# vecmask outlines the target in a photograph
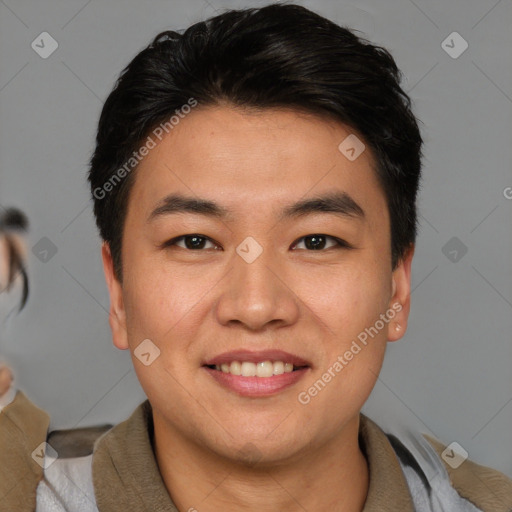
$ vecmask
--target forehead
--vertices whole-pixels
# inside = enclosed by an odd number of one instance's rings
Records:
[[[370,149],[351,128],[326,118],[287,109],[244,110],[226,106],[218,107],[198,107],[184,117],[160,141],[154,137],[156,144],[143,159],[137,169],[130,201],[130,208],[145,209],[153,208],[165,195],[178,191],[189,196],[214,199],[241,212],[251,213],[270,203],[283,204],[299,199],[336,190],[347,193],[359,203],[367,204],[365,209],[374,210],[377,215],[384,215],[385,200],[375,172],[375,162]],[[358,152],[364,149],[354,160],[354,153],[346,152],[350,145]]]

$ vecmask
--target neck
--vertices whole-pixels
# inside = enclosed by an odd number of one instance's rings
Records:
[[[323,445],[290,460],[268,463],[262,461],[245,465],[219,455],[200,445],[193,439],[183,437],[153,411],[155,434],[155,453],[160,472],[165,485],[177,508],[182,512],[247,511],[276,512],[284,510],[288,512],[302,512],[306,510],[331,510],[335,512],[362,512],[368,489],[369,477],[367,462],[358,444],[359,415],[352,419],[337,436]]]

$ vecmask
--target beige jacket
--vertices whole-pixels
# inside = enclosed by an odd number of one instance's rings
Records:
[[[0,412],[0,452],[2,459],[0,474],[0,511],[34,512],[36,504],[36,486],[38,511],[82,510],[97,510],[101,512],[158,511],[178,512],[172,501],[162,480],[154,456],[151,441],[153,430],[151,408],[148,400],[141,404],[126,421],[120,423],[96,441],[93,456],[58,460],[43,473],[42,468],[30,457],[33,450],[46,439],[48,416],[29,401],[23,393],[18,392],[15,401]],[[373,421],[361,414],[359,443],[367,458],[370,478],[367,498],[363,512],[413,512],[418,501],[406,467],[387,435]],[[455,470],[445,464],[457,499],[461,497],[467,499],[469,508],[459,510],[481,510],[487,512],[512,512],[512,480],[499,472],[467,460]],[[431,438],[427,438],[439,456],[444,449],[443,443]],[[77,471],[78,464],[85,468]]]

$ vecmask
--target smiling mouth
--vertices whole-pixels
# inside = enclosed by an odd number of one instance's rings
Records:
[[[275,361],[267,360],[255,363],[248,361],[233,361],[229,363],[205,365],[208,368],[219,371],[226,374],[230,374],[235,376],[267,378],[306,369],[309,366],[305,365],[301,366],[277,360]]]

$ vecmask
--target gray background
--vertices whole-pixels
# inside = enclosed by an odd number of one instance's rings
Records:
[[[390,49],[404,75],[403,87],[410,93],[425,139],[424,176],[420,199],[421,226],[413,268],[412,314],[405,339],[389,345],[386,362],[376,387],[363,411],[382,425],[394,420],[431,434],[447,444],[455,440],[467,450],[471,459],[494,467],[512,476],[512,228],[512,202],[503,192],[512,185],[512,69],[510,53],[512,46],[512,2],[508,0],[456,0],[328,1],[300,2],[337,22],[362,31],[371,40]],[[3,0],[0,4],[0,205],[21,207],[31,220],[30,248],[47,236],[58,251],[45,262],[30,252],[29,267],[33,290],[26,310],[2,323],[0,354],[14,367],[18,384],[32,400],[51,414],[51,428],[68,428],[122,420],[145,398],[133,371],[128,352],[113,348],[108,323],[108,297],[101,266],[99,237],[96,232],[85,177],[101,106],[120,71],[160,30],[184,28],[222,9],[262,4],[248,1],[200,0],[191,1]],[[31,47],[31,42],[45,30],[60,44],[52,55],[44,60]],[[455,30],[470,44],[467,50],[454,60],[440,44]]]

